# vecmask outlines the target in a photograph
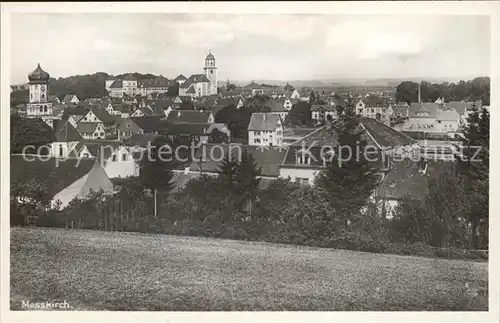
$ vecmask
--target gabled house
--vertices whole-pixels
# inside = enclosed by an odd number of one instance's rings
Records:
[[[179,86],[179,95],[182,96],[198,97],[205,96],[209,95],[209,88],[210,82],[205,74],[193,74],[184,82]]]
[[[105,134],[105,137],[114,135],[116,131],[116,117],[109,114],[105,109],[101,108],[92,108],[77,122],[79,123],[83,122],[84,123],[99,123],[104,130]],[[85,129],[90,129],[88,128],[82,128]],[[95,139],[95,137],[91,139]],[[78,128],[78,123],[77,126]]]
[[[338,115],[336,106],[330,105],[325,105],[313,104],[311,107],[311,115],[312,119],[317,121],[318,122],[322,122],[326,121],[327,117],[331,116],[333,120],[338,118]]]
[[[162,116],[146,116],[142,117],[136,117],[128,118],[121,123],[118,127],[118,140],[126,140],[130,138],[135,134],[160,134],[166,129],[167,125],[165,121]]]
[[[78,122],[76,128],[77,132],[85,139],[105,139],[105,130],[103,124],[99,122]]]
[[[330,123],[326,125],[311,132],[300,139],[288,145],[286,155],[280,167],[280,177],[285,178],[289,178],[291,181],[309,185],[313,185],[316,177],[326,166],[326,162],[335,156],[338,151],[338,140],[337,135],[333,128],[336,122]],[[362,117],[360,121],[360,130],[364,130],[363,137],[371,148],[365,152],[369,154],[370,162],[373,168],[377,170],[382,177],[391,167],[392,160],[409,156],[413,156],[419,153],[420,148],[417,141],[372,118]]]
[[[281,146],[283,143],[283,126],[281,118],[278,114],[268,113],[253,113],[250,120],[248,127],[248,144],[255,146],[265,145],[274,146]]]
[[[43,161],[35,157],[30,161],[31,157],[15,155],[10,157],[11,171],[11,183],[19,185],[26,184],[33,180],[44,185],[47,191],[45,192],[51,199],[51,207],[60,204],[61,210],[68,206],[69,202],[76,198],[81,199],[86,199],[91,191],[97,191],[102,190],[106,193],[113,194],[113,185],[100,164],[97,160],[87,160],[75,158],[57,161],[53,158]]]
[[[294,89],[292,93],[290,95],[290,99],[297,100],[298,100],[302,97],[301,96],[298,90],[296,89]]]
[[[200,124],[205,123],[210,124],[215,122],[214,116],[211,111],[204,111],[182,110],[178,110],[170,113],[166,119],[166,123],[196,123]]]
[[[62,104],[68,105],[71,104],[75,105],[79,104],[80,101],[76,95],[66,95],[63,99]]]
[[[132,150],[118,141],[87,140],[83,140],[78,144],[73,153],[78,158],[91,159],[95,159],[99,161],[109,178],[118,178],[135,177],[139,176],[139,164],[140,160],[135,160]]]
[[[54,142],[51,143],[51,156],[59,158],[67,158],[70,153],[83,138],[72,125],[68,120],[54,120]]]
[[[151,116],[155,114],[152,108],[148,107],[139,107],[132,113],[131,117],[136,117]]]
[[[284,99],[273,99],[269,100],[267,104],[269,107],[272,113],[274,113],[280,115],[281,119],[284,120],[288,114],[288,113],[291,109],[294,103],[297,103],[297,100],[293,100],[286,98],[282,98]]]

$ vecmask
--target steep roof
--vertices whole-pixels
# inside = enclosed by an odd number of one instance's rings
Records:
[[[385,178],[375,190],[375,196],[379,198],[396,199],[401,199],[406,195],[416,198],[427,196],[429,191],[427,176],[418,172],[417,163],[410,160],[405,160],[400,162],[394,162],[391,167],[390,171],[386,174]]]
[[[94,122],[79,122],[76,127],[76,129],[80,134],[84,134],[94,133],[100,123]]]
[[[193,135],[200,135],[207,134],[211,124],[207,123],[189,123],[178,122],[174,123],[170,123],[167,125],[166,132],[168,134],[172,134]]]
[[[458,121],[458,120],[460,117],[459,113],[456,110],[452,109],[453,110],[439,111],[437,112],[436,119],[442,121]]]
[[[193,74],[179,87],[184,88],[188,88],[193,84],[203,82],[207,82],[208,84],[209,80],[207,78],[205,74]]]
[[[146,148],[150,142],[151,142],[159,135],[153,134],[133,134],[131,137],[124,142],[125,145],[130,147],[135,146],[139,147]]]
[[[186,93],[195,94],[196,92],[194,88],[194,86],[191,86],[186,92]]]
[[[166,121],[169,123],[208,123],[209,119],[212,114],[212,111],[204,111],[182,110],[177,110],[179,111],[174,111],[169,114]]]
[[[372,139],[375,140],[376,144],[381,147],[393,147],[410,145],[416,143],[417,141],[402,133],[372,118],[361,117],[361,123],[364,127]]]
[[[90,172],[95,162],[94,160],[74,159],[62,159],[50,158],[46,161],[41,161],[38,157],[33,161],[28,161],[24,156],[16,155],[10,155],[10,167],[11,183],[23,183],[32,179],[45,185],[47,195],[52,197],[70,185]]]
[[[71,124],[68,120],[54,120],[54,129],[55,142],[68,142],[79,141],[83,139],[81,135],[78,132]]]
[[[110,88],[114,88],[119,89],[123,88],[123,84],[122,80],[115,80],[110,86]]]
[[[318,110],[323,109],[325,111],[336,111],[336,106],[332,105],[327,105],[313,104],[311,107],[311,111],[320,111]]]
[[[69,104],[74,97],[76,96],[74,95],[65,95],[65,96],[62,102],[64,104]]]
[[[219,173],[219,167],[221,160],[230,155],[233,160],[239,160],[240,155],[245,149],[252,154],[255,159],[258,167],[262,167],[261,176],[274,177],[279,177],[279,166],[285,155],[285,150],[277,150],[273,149],[265,150],[261,149],[257,146],[242,145],[236,144],[207,144],[204,150],[199,150],[195,156],[198,160],[203,155],[202,171],[206,172]],[[199,171],[199,165],[197,162],[193,162],[190,166],[190,171]]]
[[[121,141],[105,140],[97,140],[85,139],[80,142],[78,146],[74,149],[76,153],[80,154],[81,150],[86,147],[92,156],[97,158],[102,156],[102,160],[108,159],[116,149],[122,145]]]
[[[103,108],[92,108],[91,111],[95,114],[97,118],[105,124],[111,124],[115,123],[115,118],[111,115]]]
[[[78,115],[83,117],[86,113],[87,114],[90,109],[91,108],[75,107],[65,107],[63,113],[63,117],[67,118],[68,117],[72,115]]]
[[[166,123],[162,118],[161,116],[143,116],[141,117],[131,117],[130,119],[138,126],[145,131],[160,131],[165,129],[166,127]]]
[[[284,104],[286,101],[286,99],[271,99],[265,104],[270,108],[271,112],[284,112],[289,110],[285,109]]]
[[[178,75],[174,80],[174,81],[178,81],[187,80],[187,78],[182,74]]]
[[[278,114],[266,113],[253,113],[250,120],[248,127],[248,131],[275,131],[277,127],[278,122],[280,121],[280,117]]]

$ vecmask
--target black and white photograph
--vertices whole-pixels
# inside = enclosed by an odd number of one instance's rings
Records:
[[[429,4],[426,10],[395,12],[325,10],[316,2],[310,12],[287,8],[283,2],[257,13],[233,3],[224,11],[224,3],[189,3],[174,11],[175,3],[155,11],[151,2],[121,10],[116,5],[71,7],[69,3],[47,7],[2,4],[2,62],[2,292],[2,309],[14,315],[73,314],[72,319],[85,320],[79,311],[134,312],[444,312],[495,313],[498,320],[497,278],[493,287],[490,247],[494,244],[490,182],[490,140],[491,110],[495,110],[491,83],[493,78],[495,37],[492,3],[455,14]]]

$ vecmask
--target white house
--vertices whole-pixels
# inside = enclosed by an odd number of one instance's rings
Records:
[[[69,104],[77,105],[80,101],[76,95],[69,94],[71,95],[65,95],[65,97],[63,99],[62,103],[66,105]]]
[[[105,131],[104,127],[102,123],[94,122],[78,122],[76,128],[77,132],[85,139],[105,139]]]
[[[282,120],[286,120],[285,119],[291,109],[293,105],[296,101],[292,102],[292,100],[288,99],[273,99],[268,102],[268,105],[272,113],[277,114],[279,114]]]
[[[92,159],[98,159],[109,178],[118,178],[135,177],[139,176],[139,164],[140,160],[136,160],[131,150],[117,141],[87,140],[83,140],[75,149],[74,155],[79,158]],[[145,153],[142,157],[148,157]]]
[[[55,141],[51,143],[51,156],[61,158],[67,158],[72,151],[83,138],[71,124],[71,123],[66,120],[54,120],[54,125],[55,133],[54,131]]]
[[[461,119],[457,111],[453,110],[447,110],[445,111],[438,111],[436,117],[436,123],[435,127],[436,131],[444,133],[449,132],[456,132],[459,127]]]
[[[281,146],[283,143],[283,126],[281,118],[278,114],[268,113],[253,113],[250,120],[248,128],[248,135],[249,145],[258,145]]]
[[[319,105],[315,104],[311,106],[311,115],[312,119],[317,121],[320,122],[325,121],[328,116],[331,116],[333,120],[338,118],[337,109],[335,106],[331,105]]]
[[[294,89],[290,96],[290,100],[291,99],[299,100],[301,97],[301,96],[298,90],[296,89]]]

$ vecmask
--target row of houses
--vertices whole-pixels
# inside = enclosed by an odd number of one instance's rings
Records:
[[[110,179],[120,177],[139,176],[140,153],[145,151],[156,135],[152,134],[135,134],[127,140],[117,141],[90,140],[82,138],[69,122],[57,122],[56,142],[52,144],[53,155],[67,155],[65,159],[55,158],[42,162],[32,162],[27,166],[25,159],[31,156],[11,156],[11,178],[15,182],[21,179],[38,178],[43,181],[56,181],[48,185],[53,193],[53,203],[59,200],[64,208],[76,195],[80,197],[92,190],[103,189],[111,193],[113,189]],[[245,149],[254,156],[258,167],[262,168],[260,187],[264,188],[275,179],[282,178],[306,185],[314,185],[315,177],[326,167],[327,159],[338,144],[338,139],[333,128],[336,124],[328,124],[306,134],[283,149],[263,149],[257,146],[236,144],[206,144],[197,149],[195,159],[187,163],[183,169],[176,170],[173,183],[178,191],[189,180],[203,174],[213,176],[219,176],[219,165],[224,157],[231,156],[235,158]],[[439,169],[441,164],[419,163],[413,160],[400,160],[396,159],[405,153],[412,155],[418,153],[420,147],[418,142],[374,119],[365,117],[361,119],[360,127],[365,130],[365,139],[375,148],[373,152],[372,166],[379,173],[379,184],[373,195],[374,200],[383,200],[393,207],[407,194],[420,197],[428,192],[427,182],[432,170]],[[39,174],[51,175],[43,177]]]

